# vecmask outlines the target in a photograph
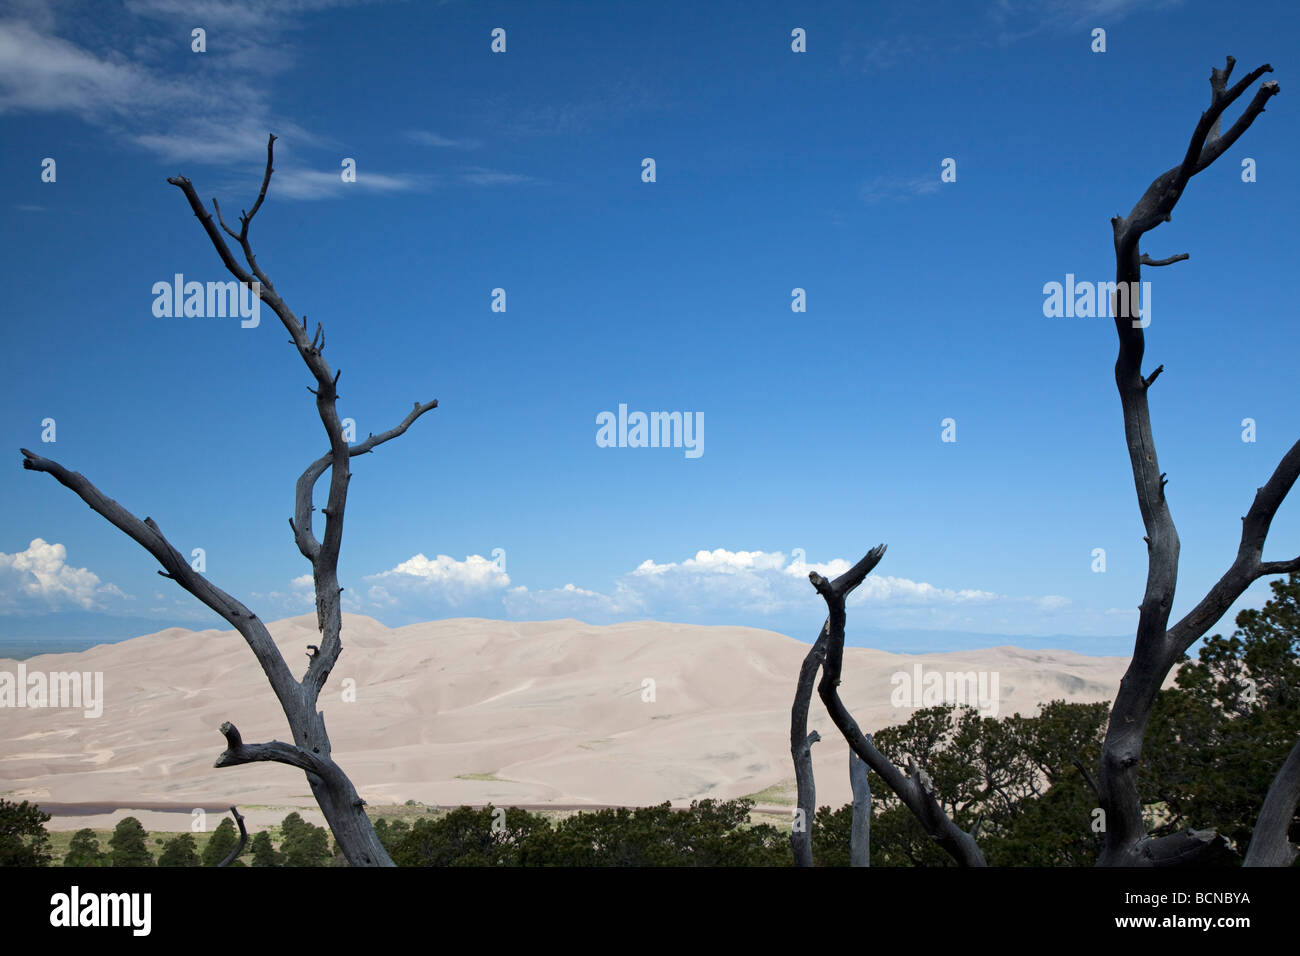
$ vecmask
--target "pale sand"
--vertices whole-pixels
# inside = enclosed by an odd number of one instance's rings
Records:
[[[321,699],[337,760],[371,806],[415,801],[436,805],[683,805],[698,797],[733,798],[768,790],[760,804],[788,808],[793,800],[788,721],[796,680],[808,644],[759,629],[636,622],[601,627],[570,620],[524,623],[462,618],[390,629],[367,617],[348,614],[344,618],[342,655]],[[277,822],[291,809],[316,807],[302,772],[269,762],[215,770],[212,763],[225,747],[218,727],[230,719],[248,742],[289,738],[286,722],[249,648],[236,632],[170,630],[73,654],[46,655],[25,660],[27,671],[103,671],[105,694],[102,717],[86,719],[80,710],[0,707],[0,793],[10,800],[119,806],[240,807],[255,828]],[[841,695],[867,733],[906,720],[913,708],[892,706],[890,675],[921,663],[925,671],[982,671],[999,675],[999,716],[1034,713],[1044,700],[1111,701],[1128,659],[1000,647],[950,654],[900,655],[862,648],[846,648]],[[847,747],[814,693],[809,726],[823,737],[813,748],[818,805],[840,806],[850,800]],[[306,667],[306,645],[320,642],[314,614],[278,621],[268,627],[297,675]],[[149,829],[189,830],[189,815],[148,810],[135,813]],[[91,816],[57,816],[50,828],[109,827],[127,811]],[[654,680],[655,701],[643,701],[642,681]],[[344,701],[344,680],[355,680],[355,701]],[[16,672],[18,663],[0,658],[0,671]]]

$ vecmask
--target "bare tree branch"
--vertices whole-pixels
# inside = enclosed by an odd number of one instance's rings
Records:
[[[1243,865],[1250,867],[1290,867],[1297,855],[1297,848],[1289,842],[1288,833],[1300,799],[1300,741],[1298,739],[1271,785],[1253,831],[1251,841]]]
[[[254,653],[283,707],[297,705],[297,684],[264,624],[242,603],[213,584],[190,564],[165,537],[151,517],[140,521],[113,499],[109,498],[80,473],[67,471],[62,465],[21,448],[24,469],[48,473],[79,496],[95,511],[146,549],[166,570],[165,576],[175,581],[184,589],[223,618],[242,635]]]
[[[214,767],[224,767],[264,761],[283,763],[320,776],[326,773],[325,763],[314,754],[293,745],[276,740],[263,744],[244,744],[236,727],[231,722],[224,722],[220,728],[227,741],[227,748],[216,760]]]
[[[1266,101],[1280,90],[1275,82],[1264,83],[1228,133],[1223,136],[1211,135],[1216,132],[1223,112],[1257,79],[1265,73],[1272,72],[1272,67],[1266,64],[1256,69],[1229,90],[1225,89],[1227,79],[1235,64],[1235,58],[1227,56],[1225,70],[1212,69],[1211,82],[1212,94],[1210,107],[1203,113],[1192,134],[1183,161],[1154,180],[1126,218],[1117,221],[1124,225],[1122,231],[1117,225],[1117,253],[1125,258],[1130,250],[1134,250],[1141,235],[1170,218],[1171,213],[1191,177],[1205,169],[1235,141],[1264,109]]]
[[[1096,796],[1100,796],[1100,790],[1096,781],[1092,774],[1077,756],[1072,762],[1073,766],[1078,770],[1090,788]]]
[[[791,843],[796,866],[813,867],[811,836],[816,806],[815,784],[811,751],[811,745],[821,739],[817,731],[807,732],[807,724],[812,691],[817,672],[825,658],[829,624],[827,623],[805,657],[801,669],[791,713],[791,753],[795,771],[797,795],[796,816],[792,824]]]
[[[240,836],[238,843],[231,851],[218,865],[218,867],[228,867],[243,851],[247,843],[248,836],[244,821],[244,817],[240,814],[235,806],[231,806],[230,810],[236,821],[239,830]]]
[[[1171,653],[1179,658],[1221,618],[1252,582],[1266,575],[1286,573],[1300,570],[1300,557],[1287,561],[1262,562],[1262,551],[1271,523],[1278,509],[1300,475],[1300,440],[1285,455],[1264,486],[1259,488],[1247,514],[1242,520],[1242,533],[1237,555],[1233,563],[1199,603],[1168,631],[1167,637]]]
[[[877,773],[917,818],[930,836],[962,866],[983,866],[987,863],[975,840],[952,821],[939,804],[928,776],[913,764],[909,764],[909,774],[905,775],[875,747],[869,736],[864,734],[841,700],[837,689],[841,679],[844,646],[845,600],[883,556],[885,546],[881,545],[868,553],[858,564],[832,582],[813,571],[808,576],[828,607],[828,638],[826,658],[817,690],[832,720],[859,757]]]
[[[1189,259],[1189,254],[1185,253],[1179,254],[1166,258],[1157,260],[1152,258],[1145,253],[1141,253],[1140,264],[1155,267],[1167,266],[1180,261],[1184,261]]]
[[[849,772],[852,795],[852,813],[850,833],[850,867],[870,867],[870,842],[872,803],[867,764],[859,758],[855,750],[849,749]]]
[[[1223,839],[1210,831],[1190,831],[1153,841],[1146,833],[1136,775],[1151,709],[1167,674],[1184,652],[1264,568],[1257,557],[1273,513],[1295,478],[1294,469],[1300,465],[1300,454],[1294,448],[1259,495],[1246,520],[1238,560],[1215,588],[1171,633],[1167,629],[1177,582],[1180,542],[1165,493],[1167,475],[1160,470],[1150,420],[1148,391],[1160,369],[1144,378],[1141,369],[1145,346],[1142,323],[1132,321],[1132,310],[1116,309],[1114,319],[1120,346],[1114,374],[1121,401],[1127,445],[1148,548],[1148,573],[1135,639],[1134,654],[1116,698],[1103,745],[1098,787],[1106,822],[1099,865],[1173,865],[1219,853]],[[1276,82],[1264,83],[1227,134],[1219,135],[1221,114],[1258,78],[1272,69],[1265,64],[1230,88],[1226,85],[1236,60],[1229,56],[1224,69],[1211,71],[1211,104],[1195,126],[1182,162],[1153,181],[1127,217],[1113,217],[1117,288],[1139,290],[1142,264],[1163,265],[1180,258],[1156,261],[1139,254],[1138,246],[1144,234],[1169,218],[1190,177],[1210,166],[1251,124],[1278,89]]]
[[[791,715],[791,753],[795,768],[797,795],[797,810],[796,823],[802,820],[804,829],[792,829],[791,842],[797,866],[812,867],[811,833],[816,809],[815,784],[811,754],[811,745],[821,739],[816,731],[807,733],[807,722],[812,690],[817,672],[825,659],[830,624],[829,617],[802,663]],[[846,588],[845,595],[857,587],[883,555],[885,548],[882,544],[837,580]]]
[[[1225,838],[1212,829],[1200,830],[1187,829],[1161,838],[1144,840],[1141,845],[1141,864],[1156,867],[1199,866],[1211,865],[1229,855],[1229,849]]]
[[[228,722],[221,726],[229,747],[217,760],[218,767],[270,760],[302,769],[341,849],[352,865],[393,865],[361,807],[365,806],[346,774],[334,763],[323,714],[316,709],[317,698],[342,650],[340,592],[337,571],[350,473],[349,459],[402,434],[420,416],[437,406],[437,402],[417,403],[398,426],[349,448],[337,409],[339,371],[332,370],[322,357],[326,334],[319,322],[312,338],[307,338],[305,317],[300,321],[277,292],[267,273],[258,265],[249,237],[250,225],[265,200],[273,171],[273,147],[276,136],[268,137],[266,167],[258,196],[250,211],[242,214],[238,234],[225,223],[215,199],[216,222],[200,201],[191,181],[182,175],[167,179],[181,190],[229,273],[252,290],[276,313],[313,378],[316,409],[329,441],[329,452],[310,465],[299,480],[295,496],[295,518],[289,520],[299,550],[312,564],[321,641],[301,682],[294,679],[264,625],[247,608],[194,570],[168,541],[150,518],[140,521],[80,475],[24,449],[24,468],[50,473],[98,512],[152,553],[163,567],[162,575],[175,581],[235,627],[248,642],[273,688],[293,732],[293,743],[243,744],[236,729]],[[323,538],[317,541],[311,522],[313,484],[328,469],[330,473]],[[237,241],[248,268],[239,263],[222,233]]]
[[[332,619],[329,606],[321,601],[322,583],[318,568],[324,570],[327,584],[331,579],[337,589],[337,552],[331,558],[314,536],[311,517],[314,507],[312,500],[314,485],[325,470],[331,467],[335,456],[331,450],[313,462],[298,479],[295,494],[295,519],[290,521],[299,551],[312,563],[316,588],[319,625],[324,634]],[[413,408],[398,425],[377,436],[372,434],[361,442],[348,448],[348,457],[369,453],[375,447],[401,435],[423,414],[437,407],[437,399],[423,404],[415,402]],[[341,642],[325,640],[320,653],[314,656],[302,682],[316,694],[324,686],[341,650]],[[325,510],[327,521],[336,509],[341,517],[344,501],[334,501],[331,487],[331,499]]]

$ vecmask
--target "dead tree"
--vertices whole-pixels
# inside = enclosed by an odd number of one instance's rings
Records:
[[[1210,106],[1198,122],[1182,162],[1155,179],[1128,216],[1112,218],[1116,258],[1115,323],[1120,343],[1115,369],[1131,464],[1148,547],[1148,575],[1132,657],[1111,713],[1097,782],[1080,764],[1079,768],[1097,793],[1106,824],[1098,865],[1156,866],[1198,863],[1222,851],[1226,842],[1214,830],[1187,831],[1152,840],[1146,832],[1136,777],[1143,741],[1155,698],[1172,668],[1257,578],[1300,570],[1300,557],[1286,561],[1263,561],[1262,550],[1272,518],[1300,474],[1300,441],[1293,445],[1256,496],[1244,519],[1238,554],[1226,572],[1197,605],[1172,627],[1168,626],[1177,578],[1179,541],[1165,494],[1166,476],[1159,469],[1151,427],[1147,393],[1164,367],[1142,376],[1145,321],[1138,321],[1141,266],[1165,266],[1190,258],[1186,253],[1155,260],[1138,249],[1142,236],[1169,218],[1189,179],[1209,166],[1239,138],[1279,90],[1276,82],[1266,81],[1226,134],[1220,134],[1221,114],[1272,66],[1262,65],[1230,88],[1226,85],[1236,60],[1229,55],[1224,70],[1212,69]],[[819,692],[834,722],[856,754],[896,793],[934,840],[962,865],[981,866],[986,863],[975,839],[979,824],[969,833],[960,829],[936,801],[928,775],[910,761],[906,776],[876,749],[838,698],[844,639],[844,599],[878,561],[883,545],[832,583],[814,572],[809,577],[831,611],[820,637],[805,659],[792,715],[791,742],[801,809],[814,799],[809,745],[816,735],[806,735],[807,691],[819,663],[823,669]],[[1300,799],[1300,746],[1298,742],[1270,787],[1246,861],[1247,865],[1289,865],[1297,853],[1287,840],[1287,829]],[[805,843],[792,838],[798,864],[812,865]]]
[[[868,774],[869,768],[851,748],[849,752],[852,809],[850,839],[850,867],[870,867],[870,836],[872,801]]]
[[[248,840],[248,836],[243,816],[238,812],[237,807],[231,806],[230,811],[236,820],[240,835],[238,843],[218,865],[218,867],[228,867],[243,852]]]
[[[831,582],[814,571],[808,577],[827,605],[828,617],[823,630],[826,640],[826,650],[818,692],[832,720],[858,757],[872,770],[876,772],[918,819],[930,836],[962,866],[985,866],[986,862],[973,834],[962,830],[944,811],[934,796],[933,784],[928,775],[910,759],[906,775],[873,745],[870,735],[864,734],[841,700],[837,689],[841,681],[846,619],[845,600],[883,556],[885,545],[878,545],[848,571]]]
[[[807,732],[807,724],[812,691],[818,672],[826,658],[831,622],[829,616],[802,663],[791,714],[791,753],[795,771],[797,796],[796,813],[791,835],[791,842],[796,866],[813,867],[811,835],[816,810],[815,781],[810,746],[821,739],[817,731]],[[854,796],[851,829],[852,838],[851,857],[854,861],[869,860],[869,841],[871,804],[866,765],[854,764],[855,756],[850,750],[850,781]],[[836,580],[837,584],[843,582],[845,596],[856,588],[881,558],[886,548],[882,545],[868,554],[858,565]],[[862,861],[851,865],[868,865]],[[856,578],[850,584],[850,574]]]
[[[1296,742],[1270,788],[1253,831],[1250,845],[1244,860],[1244,867],[1290,867],[1297,856],[1297,849],[1288,841],[1288,832],[1300,798],[1300,741]]]
[[[1127,217],[1112,218],[1116,264],[1115,325],[1120,343],[1114,374],[1121,401],[1127,445],[1148,548],[1148,572],[1132,658],[1117,695],[1103,745],[1098,786],[1105,827],[1098,865],[1149,866],[1200,862],[1223,849],[1223,838],[1214,831],[1185,831],[1154,840],[1146,832],[1138,786],[1138,770],[1147,723],[1163,681],[1193,643],[1202,637],[1251,583],[1263,576],[1300,570],[1300,557],[1289,561],[1262,561],[1262,550],[1272,518],[1300,472],[1300,442],[1296,442],[1258,493],[1243,521],[1239,550],[1233,563],[1194,608],[1170,628],[1168,624],[1175,594],[1180,544],[1165,492],[1166,476],[1159,468],[1150,420],[1148,393],[1164,366],[1142,375],[1145,321],[1134,320],[1143,265],[1164,266],[1189,258],[1186,253],[1155,260],[1138,249],[1143,235],[1167,220],[1192,176],[1206,169],[1245,132],[1279,89],[1275,81],[1264,82],[1231,128],[1220,135],[1221,114],[1272,66],[1262,65],[1229,88],[1227,83],[1235,62],[1229,55],[1224,69],[1212,69],[1210,105],[1197,123],[1182,161],[1154,180]]]
[[[226,721],[220,728],[228,746],[214,764],[223,767],[262,761],[279,762],[302,770],[341,850],[351,866],[393,866],[372,827],[352,782],[333,758],[318,698],[341,652],[341,606],[337,570],[352,457],[399,436],[423,414],[437,406],[437,400],[416,404],[398,425],[349,447],[336,406],[338,376],[323,359],[324,334],[319,322],[309,338],[306,323],[295,316],[257,262],[248,237],[249,227],[265,198],[273,170],[273,136],[268,139],[266,168],[258,197],[249,212],[242,213],[239,233],[228,228],[214,199],[213,204],[220,232],[187,177],[170,177],[167,181],[181,189],[228,271],[246,287],[251,287],[279,318],[316,383],[311,390],[330,449],[307,467],[297,481],[294,517],[289,520],[297,547],[312,566],[321,643],[301,679],[295,679],[263,622],[245,606],[194,569],[148,516],[142,522],[81,475],[23,448],[24,468],[47,473],[80,496],[90,507],[150,552],[165,569],[157,573],[175,582],[227,621],[249,643],[291,727],[292,742],[244,743],[234,724]],[[330,475],[323,539],[314,537],[312,489],[327,469]],[[222,230],[238,243],[248,267],[241,266],[222,235]]]
[[[817,731],[808,732],[807,725],[812,689],[825,657],[829,626],[828,620],[802,663],[791,714],[791,753],[795,771],[797,798],[795,818],[792,825],[791,844],[796,866],[813,867],[811,834],[816,808],[815,781],[810,747],[821,738]]]

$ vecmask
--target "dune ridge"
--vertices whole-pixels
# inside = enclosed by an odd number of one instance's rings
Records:
[[[595,626],[572,620],[509,622],[464,618],[389,628],[366,616],[344,614],[342,655],[321,699],[336,758],[371,806],[414,800],[435,805],[642,805],[761,794],[759,804],[781,808],[793,802],[788,717],[797,675],[809,645],[777,633],[752,628],[640,622]],[[218,769],[211,765],[225,745],[218,726],[230,719],[248,742],[288,738],[287,724],[250,650],[234,630],[173,629],[76,653],[37,656],[23,662],[28,672],[99,671],[104,673],[103,716],[86,719],[80,710],[0,707],[0,794],[45,803],[150,806],[315,807],[302,772],[273,763]],[[890,676],[899,672],[981,672],[998,675],[998,716],[1033,712],[1044,700],[1112,700],[1128,659],[1006,647],[912,656],[850,646],[846,650],[841,694],[867,732],[906,720],[913,708],[892,706]],[[847,748],[814,695],[810,724],[823,738],[813,749],[819,805],[848,803]],[[306,668],[306,646],[319,641],[314,613],[268,625],[295,674]],[[99,817],[59,816],[51,828],[97,827]],[[188,816],[173,813],[171,829],[188,829]],[[17,662],[0,658],[0,671],[17,672]]]

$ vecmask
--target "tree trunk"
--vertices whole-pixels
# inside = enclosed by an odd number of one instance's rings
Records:
[[[1271,786],[1253,831],[1251,842],[1243,864],[1249,867],[1290,867],[1297,856],[1297,848],[1289,842],[1288,834],[1300,797],[1300,740],[1297,740]]]
[[[225,224],[215,200],[213,204],[222,230],[238,242],[249,268],[241,267],[187,178],[171,177],[167,181],[181,189],[227,269],[276,313],[316,382],[315,403],[331,447],[304,470],[296,485],[295,514],[289,521],[297,547],[312,567],[321,644],[309,647],[309,663],[302,680],[296,680],[263,623],[248,608],[197,572],[166,538],[151,517],[141,521],[79,474],[22,448],[25,469],[47,472],[80,496],[92,508],[150,552],[165,569],[158,573],[172,580],[224,618],[243,636],[258,660],[287,719],[294,743],[244,744],[236,727],[228,721],[220,727],[228,745],[214,765],[220,767],[270,760],[303,769],[318,804],[348,862],[354,866],[393,866],[364,812],[364,804],[345,772],[334,762],[318,698],[342,650],[340,593],[337,570],[350,469],[348,460],[402,434],[420,416],[437,406],[436,400],[414,406],[398,426],[349,447],[336,407],[338,374],[323,360],[324,330],[318,323],[315,334],[308,339],[306,323],[293,314],[257,262],[248,239],[248,230],[266,195],[273,169],[274,137],[268,139],[266,167],[260,193],[250,212],[243,214],[238,235]],[[327,469],[330,475],[323,541],[315,539],[313,526],[313,488]]]
[[[821,738],[816,731],[807,732],[807,723],[813,685],[818,671],[825,657],[829,623],[827,623],[805,657],[801,669],[791,713],[791,753],[796,776],[797,800],[795,817],[792,823],[791,844],[796,866],[809,867],[814,866],[811,839],[816,807],[815,784],[810,746]]]
[[[1158,260],[1140,252],[1139,244],[1146,233],[1168,219],[1190,179],[1224,153],[1263,111],[1265,102],[1279,91],[1276,83],[1265,81],[1229,132],[1220,136],[1220,119],[1224,110],[1271,67],[1262,65],[1229,89],[1226,84],[1236,61],[1228,56],[1225,70],[1211,70],[1212,104],[1198,122],[1182,162],[1155,179],[1127,217],[1112,218],[1116,264],[1116,287],[1113,314],[1120,345],[1114,373],[1121,401],[1126,441],[1148,548],[1148,571],[1132,659],[1117,694],[1103,745],[1098,783],[1105,828],[1099,866],[1171,865],[1204,861],[1223,850],[1226,841],[1212,831],[1185,831],[1157,840],[1149,839],[1143,819],[1138,774],[1144,738],[1154,702],[1169,672],[1252,581],[1265,574],[1296,570],[1300,562],[1262,562],[1262,548],[1272,516],[1300,472],[1300,441],[1294,446],[1257,496],[1244,522],[1238,558],[1195,609],[1172,628],[1168,628],[1178,574],[1180,543],[1165,493],[1166,477],[1159,469],[1147,395],[1164,366],[1144,377],[1141,369],[1145,350],[1144,329],[1150,321],[1150,301],[1141,309],[1141,266],[1166,266],[1189,258],[1185,253]]]
[[[986,861],[972,834],[962,830],[948,817],[934,796],[932,784],[927,774],[911,762],[906,776],[875,747],[869,735],[864,734],[841,700],[837,690],[841,675],[845,633],[845,600],[883,556],[886,547],[880,544],[849,570],[831,582],[814,571],[809,574],[810,581],[826,602],[828,609],[826,658],[818,688],[819,694],[833,722],[859,757],[878,774],[915,816],[931,837],[962,866],[986,866]]]
[[[851,748],[849,754],[849,770],[853,799],[850,844],[850,865],[854,867],[870,867],[870,835],[872,804],[868,775],[869,768]]]

